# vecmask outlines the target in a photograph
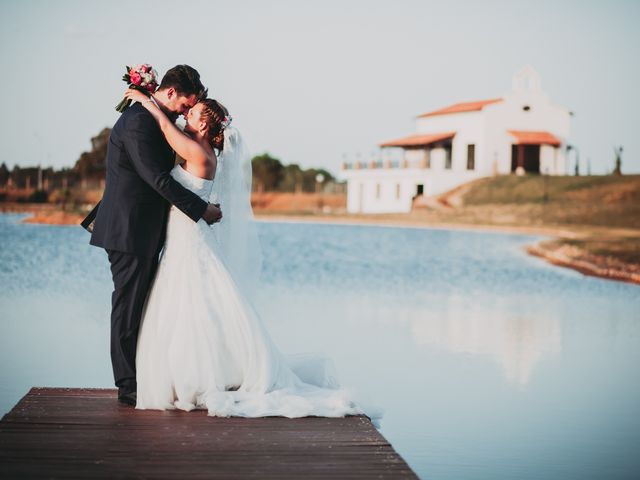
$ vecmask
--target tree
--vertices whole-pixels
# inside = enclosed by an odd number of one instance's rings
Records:
[[[105,127],[99,134],[91,139],[92,149],[88,152],[83,152],[80,157],[76,162],[73,169],[79,174],[82,179],[103,179],[106,174],[106,161],[107,147],[111,129]]]
[[[303,185],[303,170],[296,164],[291,164],[285,166],[283,170],[283,177],[279,185],[279,190],[286,192],[298,192],[302,191]]]
[[[9,178],[10,172],[10,171],[5,163],[3,162],[0,166],[0,186],[4,187],[5,185],[6,187]]]
[[[280,160],[271,156],[267,153],[256,156],[252,159],[253,182],[257,187],[257,191],[261,192],[266,191],[273,191],[277,189],[284,175],[284,168]]]
[[[618,147],[614,147],[615,161],[615,167],[613,173],[615,175],[622,175],[621,168],[621,166],[623,149],[622,145]]]
[[[308,169],[303,172],[303,191],[308,192],[316,192],[316,177],[319,173],[324,177],[322,183],[321,188],[328,183],[334,181],[334,177],[327,170],[323,169],[319,169],[311,168],[313,169]]]
[[[323,169],[315,169],[315,168],[304,170],[297,164],[291,164],[283,166],[279,159],[272,157],[267,153],[252,158],[253,182],[258,192],[271,191],[294,192],[307,192],[312,193],[316,191],[316,176],[321,173],[324,177],[321,187],[335,181],[334,177],[327,171]]]

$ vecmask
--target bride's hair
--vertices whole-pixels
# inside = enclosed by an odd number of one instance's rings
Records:
[[[222,151],[224,147],[224,129],[228,124],[229,112],[223,105],[216,100],[208,98],[200,101],[203,105],[200,117],[206,122],[209,128],[208,133],[208,139],[211,145],[220,151]]]

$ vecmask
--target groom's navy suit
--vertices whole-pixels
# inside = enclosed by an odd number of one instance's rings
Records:
[[[116,386],[131,390],[136,388],[135,356],[138,334],[144,303],[157,266],[158,256],[164,243],[168,210],[171,203],[195,221],[199,220],[207,208],[206,202],[172,178],[170,172],[174,165],[174,154],[150,113],[137,102],[126,110],[113,127],[108,144],[106,166],[106,184],[103,197],[97,209],[90,244],[106,249],[110,261],[114,287],[112,298],[111,329],[111,356]]]

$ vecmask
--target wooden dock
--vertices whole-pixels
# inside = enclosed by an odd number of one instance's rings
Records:
[[[115,389],[33,388],[0,422],[0,478],[169,478],[173,479],[208,478],[242,479],[246,478],[311,479],[332,477],[338,479],[363,478],[417,478],[414,472],[364,415],[339,418],[308,417],[296,419],[280,417],[249,418],[223,418],[206,416],[206,411],[142,411],[117,403]]]

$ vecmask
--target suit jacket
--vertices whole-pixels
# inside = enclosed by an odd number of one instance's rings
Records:
[[[110,135],[107,151],[106,170],[106,183],[103,198],[91,214],[82,223],[85,227],[92,222],[90,244],[106,249],[150,257],[158,254],[164,242],[169,204],[173,204],[197,223],[207,207],[207,203],[171,177],[170,172],[174,166],[174,154],[153,117],[145,108],[136,102],[124,112],[114,126]]]

